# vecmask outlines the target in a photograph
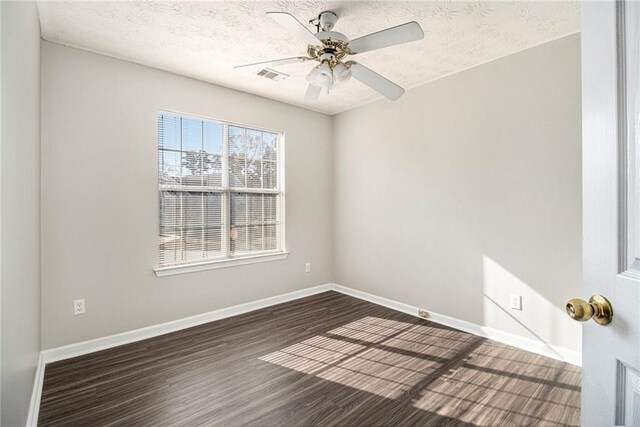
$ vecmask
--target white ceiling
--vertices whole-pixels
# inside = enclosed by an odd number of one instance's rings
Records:
[[[292,76],[283,81],[274,81],[255,75],[261,68],[233,70],[236,65],[305,54],[305,44],[294,38],[265,16],[266,11],[287,11],[305,23],[324,10],[334,10],[340,18],[334,30],[345,33],[350,39],[413,20],[419,22],[426,34],[423,40],[358,55],[353,58],[407,89],[440,77],[579,31],[580,27],[580,10],[578,1],[502,1],[472,1],[462,2],[440,1],[354,1],[290,0],[268,1],[242,0],[234,2],[179,2],[157,1],[101,2],[39,2],[43,39],[135,62],[327,113],[334,114],[382,98],[355,78],[314,102],[306,102],[303,98],[307,85],[305,77],[312,65],[305,63],[273,67]]]

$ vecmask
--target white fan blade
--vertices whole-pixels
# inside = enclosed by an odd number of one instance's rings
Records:
[[[317,45],[321,44],[314,34],[291,14],[284,12],[267,12],[267,15],[276,22],[286,29],[292,34],[309,45]]]
[[[275,66],[278,65],[284,65],[302,62],[307,59],[303,57],[290,57],[292,58],[287,58],[268,61],[254,63],[242,65],[237,66],[233,67],[234,69],[246,67],[250,67],[258,65],[266,65],[264,66],[271,65]]]
[[[391,100],[396,100],[404,94],[404,89],[396,84],[387,79],[368,68],[358,63],[353,63],[350,67],[353,77]]]
[[[318,99],[322,88],[319,86],[317,86],[310,84],[309,85],[305,95],[304,99],[308,101],[314,101]]]
[[[348,45],[349,49],[354,53],[361,53],[413,41],[424,38],[424,33],[420,25],[417,22],[414,21],[377,32],[352,40]]]

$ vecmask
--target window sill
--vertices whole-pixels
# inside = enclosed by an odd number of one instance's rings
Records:
[[[180,265],[167,267],[157,268],[154,271],[157,277],[161,277],[180,274],[189,273],[222,268],[266,262],[287,259],[289,252],[285,251],[279,251],[281,252],[270,253],[226,259],[205,262],[194,264]]]

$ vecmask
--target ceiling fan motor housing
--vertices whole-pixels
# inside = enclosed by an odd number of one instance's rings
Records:
[[[335,25],[339,17],[333,12],[329,11],[325,11],[320,13],[319,18],[319,23],[320,27],[325,31],[330,31]]]
[[[316,37],[324,42],[325,41],[337,41],[345,43],[349,43],[349,39],[343,34],[339,32],[331,31],[323,31],[316,34]]]

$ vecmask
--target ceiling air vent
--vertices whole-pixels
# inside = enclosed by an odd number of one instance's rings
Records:
[[[289,77],[289,75],[280,72],[272,69],[266,68],[256,74],[272,80],[279,81],[283,80]]]

